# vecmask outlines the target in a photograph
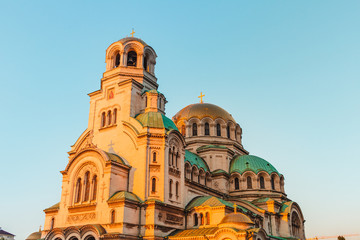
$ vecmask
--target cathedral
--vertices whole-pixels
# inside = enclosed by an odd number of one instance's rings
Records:
[[[244,147],[242,140],[242,129],[230,113],[216,105],[203,102],[201,94],[201,101],[184,107],[171,119],[165,115],[166,97],[159,90],[155,70],[157,56],[155,50],[139,38],[127,37],[110,45],[106,51],[106,69],[101,80],[101,89],[88,94],[90,98],[90,108],[87,128],[74,143],[68,153],[68,162],[62,172],[62,189],[60,201],[44,210],[45,222],[43,230],[31,234],[27,239],[62,240],[99,240],[116,239],[225,240],[283,240],[298,239],[305,240],[304,219],[300,206],[288,198],[284,188],[285,177],[269,162],[248,152]]]

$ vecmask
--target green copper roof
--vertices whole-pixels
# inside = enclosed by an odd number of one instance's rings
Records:
[[[256,174],[260,172],[261,171],[265,171],[270,174],[274,172],[280,175],[279,173],[270,163],[263,159],[259,157],[251,155],[241,155],[233,159],[230,165],[230,173],[237,172],[241,174],[247,171],[252,171]]]
[[[173,130],[171,129],[177,130],[179,130],[178,129],[172,120],[168,118],[164,115],[159,112],[146,112],[148,113],[143,113],[136,116],[135,119],[136,119],[141,123],[143,127],[160,128],[164,128],[168,130]]]
[[[57,203],[50,207],[45,209],[46,210],[59,209],[60,203],[61,202]]]
[[[280,210],[280,213],[290,213],[290,210],[293,203],[293,201],[289,201],[287,202],[283,202],[283,204]]]
[[[206,171],[209,171],[209,168],[205,161],[199,156],[187,150],[185,150],[185,161],[187,161],[192,165],[190,166],[196,165],[199,169],[202,168]]]
[[[222,206],[226,206],[232,208],[234,208],[234,204],[225,200],[216,197],[210,196],[198,196],[200,197],[196,197],[189,202],[186,207],[186,210],[189,210],[195,207],[202,206],[208,206],[213,207]],[[245,213],[249,212],[249,210],[241,206],[238,206],[237,204],[237,209],[240,209]]]
[[[215,148],[220,149],[228,149],[228,148],[222,145],[206,145],[202,146],[198,148],[197,147],[197,151],[199,151],[205,149]]]
[[[107,156],[108,156],[109,160],[114,161],[120,163],[124,165],[127,165],[123,159],[119,156],[117,154],[106,152],[104,151]]]
[[[142,200],[137,196],[133,193],[125,191],[119,191],[115,193],[108,199],[108,202],[113,202],[121,200],[131,200],[137,202],[142,202]]]
[[[223,173],[229,174],[227,172],[221,169],[217,169],[213,171],[212,174],[216,174]]]

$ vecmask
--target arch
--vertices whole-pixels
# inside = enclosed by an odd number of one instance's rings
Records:
[[[154,150],[152,158],[152,162],[156,163],[157,161],[157,154]]]
[[[265,181],[263,176],[260,176],[259,179],[260,189],[265,189]]]
[[[117,109],[116,107],[113,111],[113,123],[116,124],[117,122]]]
[[[191,177],[191,181],[194,181],[197,174],[198,174],[198,170],[196,166],[194,165],[192,168]]]
[[[128,52],[127,55],[127,66],[129,66],[136,67],[137,65],[137,55],[136,51],[132,50]]]
[[[221,126],[218,122],[216,125],[216,134],[217,136],[221,136]]]
[[[156,191],[156,179],[154,176],[151,181],[151,189],[152,193],[155,193]]]
[[[169,148],[168,154],[169,166],[172,166],[171,158],[172,154],[171,148]]]
[[[113,123],[111,122],[112,116],[110,109],[107,113],[107,125],[109,126]]]
[[[231,138],[230,129],[230,125],[228,124],[226,128],[227,134],[227,138],[231,139],[229,138]]]
[[[280,180],[280,191],[284,193],[285,192],[284,189],[284,179],[283,175],[281,175]]]
[[[97,175],[95,175],[93,176],[92,185],[92,195],[91,200],[96,200],[97,190]]]
[[[203,213],[200,213],[200,225],[204,225],[204,218]]]
[[[274,190],[275,190],[275,178],[273,174],[271,177],[271,189]]]
[[[115,56],[114,68],[117,68],[120,64],[120,58],[121,56],[119,51]]]
[[[205,128],[205,135],[208,135],[206,136],[210,135],[210,127],[208,122],[206,122],[204,126]]]
[[[206,225],[210,225],[210,216],[209,212],[206,212],[205,216],[206,220]]]
[[[114,208],[112,211],[111,209],[110,218],[110,222],[111,224],[115,223],[116,219],[116,214]]]
[[[175,191],[176,197],[179,197],[180,193],[179,192],[179,182],[177,181],[175,185]]]
[[[81,200],[81,193],[82,187],[81,178],[78,178],[77,182],[76,183],[76,191],[75,189],[76,194],[75,199],[75,203],[79,203]]]
[[[172,178],[171,180],[170,178],[169,185],[169,198],[172,198],[173,193],[172,195],[172,190],[173,186],[172,188],[173,182]]]
[[[299,216],[296,211],[292,211],[291,216],[291,232],[293,237],[301,238],[301,222]]]
[[[187,179],[191,179],[191,164],[189,162],[185,162],[185,178]]]
[[[101,117],[101,127],[105,127],[106,123],[106,119],[105,112],[102,112]]]
[[[193,216],[194,226],[198,226],[199,223],[198,214],[196,213],[195,212]]]
[[[247,189],[252,189],[253,188],[252,185],[252,180],[251,176],[247,176],[246,180],[247,182]]]
[[[90,183],[89,179],[90,177],[90,173],[88,170],[85,174],[84,179],[84,188],[85,192],[84,193],[84,197],[83,201],[87,201],[89,200],[90,192]]]
[[[239,184],[239,179],[240,178],[236,177],[234,179],[234,186],[235,190],[239,190],[240,189]]]
[[[199,171],[198,179],[198,183],[200,184],[204,184],[203,180],[205,177],[205,173],[203,169],[201,168]]]
[[[198,123],[193,123],[192,126],[192,136],[197,136],[198,135],[197,124]]]

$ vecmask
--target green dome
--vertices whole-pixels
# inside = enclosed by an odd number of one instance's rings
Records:
[[[206,162],[199,156],[198,155],[187,150],[185,150],[185,163],[186,161],[188,162],[192,165],[190,166],[196,165],[200,171],[201,168],[205,170],[203,171],[209,171],[209,168]]]
[[[278,171],[268,162],[265,160],[259,157],[251,155],[241,155],[233,159],[230,165],[230,173],[237,172],[241,174],[242,174],[247,171],[251,171],[257,174],[261,171],[265,171],[269,174],[276,172],[279,176],[280,175]]]
[[[136,116],[135,119],[139,121],[144,127],[159,128],[164,128],[168,130],[173,130],[171,129],[178,130],[176,126],[173,121],[164,115],[159,112],[146,112],[148,113],[143,113]]]

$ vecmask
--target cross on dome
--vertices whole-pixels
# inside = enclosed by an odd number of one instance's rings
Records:
[[[203,103],[203,97],[206,96],[202,94],[202,91],[199,97],[198,95],[198,98],[200,98],[200,103]]]
[[[134,34],[135,32],[133,28],[131,34],[130,32],[132,38],[133,36],[134,38]]]

